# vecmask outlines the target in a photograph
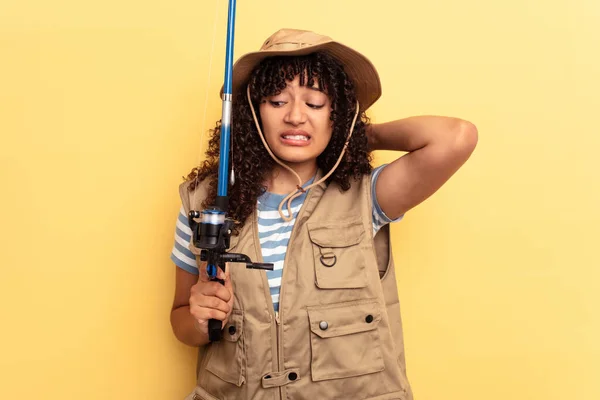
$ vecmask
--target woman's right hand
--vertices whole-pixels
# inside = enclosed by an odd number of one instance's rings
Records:
[[[223,320],[222,327],[226,324],[231,313],[233,304],[233,289],[229,273],[225,273],[218,267],[217,278],[224,280],[223,285],[216,281],[210,281],[205,267],[200,267],[198,282],[192,287],[189,302],[189,309],[195,321],[195,326],[198,331],[208,336],[208,321],[211,319]]]

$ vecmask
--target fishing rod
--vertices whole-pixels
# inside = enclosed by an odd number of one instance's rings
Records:
[[[234,221],[227,217],[228,203],[229,162],[232,106],[232,89],[235,22],[236,0],[229,0],[227,30],[225,69],[224,83],[222,101],[222,114],[220,130],[220,148],[217,195],[214,206],[209,207],[201,211],[191,210],[188,215],[189,224],[192,231],[193,243],[197,248],[201,249],[200,260],[206,262],[206,271],[210,280],[224,284],[223,280],[217,278],[218,267],[225,272],[227,262],[246,263],[246,268],[255,269],[273,270],[273,264],[267,263],[254,263],[246,254],[232,253],[226,252],[230,245],[230,239],[234,226]],[[209,341],[214,342],[221,340],[222,320],[210,319],[208,325]]]

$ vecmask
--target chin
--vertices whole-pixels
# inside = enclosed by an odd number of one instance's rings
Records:
[[[292,164],[301,164],[314,161],[320,155],[313,152],[307,153],[309,152],[289,151],[274,151],[274,155],[279,159],[284,162]]]
[[[308,157],[290,156],[288,157],[284,156],[280,156],[279,159],[284,162],[288,164],[303,164],[309,162],[310,162],[316,159],[316,157]]]

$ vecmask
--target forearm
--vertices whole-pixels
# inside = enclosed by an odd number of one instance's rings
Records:
[[[367,129],[367,134],[371,150],[387,150],[411,152],[418,150],[430,145],[447,145],[455,142],[463,131],[462,127],[469,123],[457,118],[437,116],[416,116],[379,124],[372,124]]]
[[[203,346],[209,342],[208,335],[200,332],[195,326],[196,322],[190,312],[189,306],[182,306],[171,311],[171,323],[173,331],[178,340],[190,346],[195,347]]]
[[[478,138],[477,128],[469,122],[455,118],[428,116],[404,118],[403,119],[383,124],[372,125],[367,132],[372,149],[404,151],[408,152],[389,164],[381,173],[377,181],[376,194],[379,205],[389,218],[397,218],[429,197],[443,185],[460,167],[470,156],[476,146]]]

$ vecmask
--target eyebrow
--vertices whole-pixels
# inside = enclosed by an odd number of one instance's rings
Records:
[[[315,86],[311,86],[303,85],[301,86],[311,90],[322,93],[327,95],[327,93],[322,88]],[[286,88],[288,88],[291,86],[288,82],[288,84],[286,84]]]
[[[325,93],[325,92],[322,88],[315,86],[302,85],[302,87],[304,87],[311,90],[323,93]],[[286,87],[290,87],[289,83],[288,85],[287,83]]]

